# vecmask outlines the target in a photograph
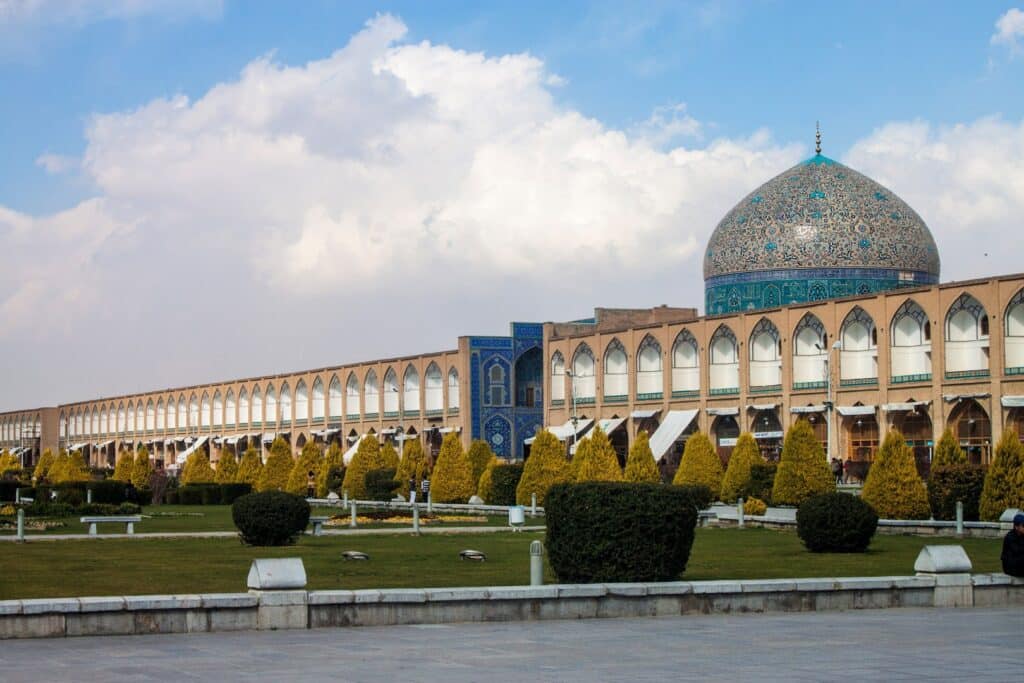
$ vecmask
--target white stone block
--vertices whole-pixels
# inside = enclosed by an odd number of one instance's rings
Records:
[[[471,601],[480,601],[489,599],[489,591],[485,588],[468,588],[442,588],[424,589],[427,602],[448,602]]]
[[[251,589],[264,590],[282,590],[304,588],[307,582],[307,578],[303,563],[301,558],[273,558],[269,559],[254,559],[247,578],[247,587]]]
[[[303,605],[307,604],[308,593],[303,590],[275,590],[271,591],[254,591],[250,594],[257,596],[259,606],[280,606]]]
[[[125,596],[125,605],[127,610],[132,611],[171,610],[186,609],[194,609],[202,607],[202,601],[200,595],[152,595],[150,596]]]
[[[259,596],[251,593],[220,593],[218,594],[203,594],[199,596],[203,608],[209,609],[224,608],[235,609],[256,607],[259,603]]]
[[[751,580],[741,581],[742,592],[747,593],[755,593],[793,591],[797,590],[797,585],[795,580],[779,579],[771,579],[769,580]]]
[[[973,574],[972,579],[973,585],[977,587],[994,586],[1006,586],[1011,585],[1011,577],[1005,574]]]
[[[550,586],[540,586],[536,587],[526,586],[492,587],[488,589],[491,600],[523,600],[557,598],[557,585]]]
[[[849,577],[834,579],[836,590],[888,590],[892,588],[893,584],[891,578],[885,577]]]
[[[426,603],[426,595],[423,590],[411,589],[385,589],[380,591],[380,602],[385,603]]]
[[[21,614],[21,600],[4,600],[0,602],[0,616],[18,615]]]
[[[651,583],[647,585],[647,595],[652,596],[666,596],[692,594],[693,590],[693,586],[691,582],[675,581],[677,582],[663,582]]]
[[[21,601],[21,614],[26,615],[30,615],[52,613],[76,613],[80,611],[80,606],[77,598],[46,598],[44,599],[25,599]]]
[[[831,591],[836,589],[836,579],[828,578],[802,578],[796,580],[796,590],[803,592],[812,592]]]
[[[742,587],[740,581],[698,581],[692,583],[692,589],[694,594],[730,594],[742,592]]]
[[[308,604],[315,605],[352,604],[355,600],[354,592],[347,590],[324,590],[322,591],[313,591],[308,594]]]
[[[647,595],[647,585],[642,583],[606,583],[605,586],[609,595],[622,596],[638,597]]]
[[[468,502],[469,505],[483,505],[484,503],[483,499],[477,495],[473,495]]]
[[[84,613],[115,611],[125,610],[125,598],[118,596],[111,596],[109,597],[101,596],[99,597],[85,597],[79,598],[80,607],[80,611]]]
[[[353,593],[354,603],[360,604],[379,603],[381,599],[380,591],[371,589],[355,590]]]
[[[972,563],[961,545],[930,545],[922,548],[915,562],[914,568],[915,572],[928,573],[957,573],[970,572],[972,568]]]
[[[1016,514],[1020,514],[1021,510],[1017,508],[1007,508],[1001,515],[999,519],[1000,523],[1008,523],[1012,524],[1013,519]]]
[[[555,586],[559,598],[578,598],[601,597],[608,593],[607,587],[603,584],[560,584]]]

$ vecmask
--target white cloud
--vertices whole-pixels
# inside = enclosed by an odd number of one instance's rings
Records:
[[[36,160],[36,165],[41,167],[51,174],[58,174],[66,172],[73,169],[77,166],[77,159],[68,156],[48,153],[39,156]]]
[[[1005,45],[1014,53],[1018,52],[1021,47],[1021,41],[1024,37],[1024,12],[1017,8],[1011,8],[996,21],[996,32],[992,35],[990,42],[995,45]]]
[[[159,15],[173,17],[199,16],[209,18],[220,16],[223,8],[223,0],[0,0],[0,27],[7,25],[22,25],[63,24],[82,25],[102,20],[133,18],[148,15]]]

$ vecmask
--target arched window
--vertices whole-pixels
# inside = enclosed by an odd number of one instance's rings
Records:
[[[623,346],[618,339],[613,339],[606,348],[604,360],[604,401],[623,401],[627,399],[628,391],[628,366],[627,355]]]
[[[892,383],[900,383],[918,381],[929,381],[931,377],[931,360],[930,323],[924,310],[912,300],[907,300],[897,311],[891,323],[892,337]]]
[[[451,411],[457,411],[460,407],[460,388],[458,371],[453,367],[449,369],[448,378],[448,409]]]
[[[99,413],[98,409],[94,406],[92,410],[91,429],[91,434],[95,435],[99,434],[100,430],[99,425]]]
[[[155,429],[155,407],[153,402],[150,398],[146,403],[145,424],[145,428],[147,431],[151,431]]]
[[[165,406],[164,399],[160,398],[157,403],[156,408],[156,428],[159,432],[165,429]],[[113,415],[113,409],[111,414]]]
[[[858,305],[852,309],[845,318],[841,329],[840,380],[843,385],[873,384],[877,382],[877,331],[872,318]]]
[[[284,424],[292,422],[293,418],[292,412],[293,404],[291,389],[288,383],[284,382],[281,387],[280,400],[280,421]]]
[[[118,404],[117,415],[117,431],[120,433],[124,433],[127,428],[127,422],[124,402]],[[171,406],[169,402],[169,410]]]
[[[274,424],[278,422],[278,402],[275,387],[270,383],[266,389],[264,401],[264,422]]]
[[[314,421],[322,421],[325,416],[326,405],[325,401],[324,384],[319,375],[314,381],[312,389],[312,417]]]
[[[136,428],[135,425],[135,415],[134,404],[130,401],[127,406],[127,432],[134,432]],[[80,431],[79,433],[84,433]]]
[[[209,427],[212,421],[211,400],[208,393],[204,392],[201,399],[201,415],[200,419],[202,427]]]
[[[593,403],[596,396],[596,379],[595,375],[596,363],[592,352],[587,344],[582,343],[576,349],[572,362],[572,378],[573,395],[578,403]]]
[[[965,293],[957,298],[947,312],[945,324],[946,330],[945,349],[946,379],[989,376],[989,361],[988,316],[983,306],[972,296]]]
[[[961,447],[967,455],[970,463],[977,465],[989,465],[991,460],[991,422],[988,415],[984,409],[977,401],[970,399],[959,402],[952,412],[948,423],[953,430]]]
[[[220,390],[216,390],[213,399],[213,410],[212,421],[214,426],[221,426],[224,422],[224,412],[223,398]]]
[[[349,419],[359,419],[361,414],[359,381],[354,373],[350,373],[346,386],[346,414]]]
[[[136,408],[135,423],[137,431],[142,431],[144,428],[144,407],[141,400],[136,402]]]
[[[1024,288],[1013,296],[1006,308],[1005,319],[1005,359],[1006,375],[1019,375],[1024,374]]]
[[[660,344],[651,335],[647,335],[640,344],[637,355],[637,398],[641,400],[648,399],[660,399],[663,395],[662,353]]]
[[[238,425],[246,425],[249,423],[250,403],[247,390],[244,387],[239,390],[238,407]]]
[[[236,402],[235,395],[232,389],[228,389],[225,399],[225,415],[224,420],[226,425],[233,426],[238,423],[237,403]]]
[[[564,402],[565,396],[565,363],[564,358],[560,351],[555,351],[551,360],[551,397],[553,403]]]
[[[692,333],[684,329],[679,332],[673,344],[672,353],[672,393],[675,398],[694,396],[699,393],[700,386],[698,345]]]
[[[773,323],[766,318],[762,318],[754,328],[751,334],[749,343],[750,371],[750,385],[752,389],[757,388],[763,389],[781,386],[781,340],[777,329]]]
[[[188,425],[188,417],[185,397],[181,394],[178,399],[177,410],[177,429],[185,429]],[[131,407],[129,404],[129,422],[131,419]],[[131,427],[129,425],[129,431],[131,431]]]
[[[252,424],[259,426],[264,422],[264,403],[261,390],[259,386],[255,386],[252,391],[250,403],[250,407],[252,415]]]
[[[738,345],[735,335],[729,327],[721,324],[712,337],[710,343],[710,394],[729,394],[738,393],[739,385]]]
[[[342,404],[342,389],[340,380],[336,374],[331,379],[328,389],[328,414],[331,419],[340,418],[342,415],[343,402]],[[355,387],[356,393],[356,400],[358,405],[358,387],[357,383]]]
[[[376,417],[379,413],[380,407],[380,396],[378,378],[375,370],[371,369],[367,374],[364,384],[364,400],[366,416],[368,417],[372,416]]]
[[[409,365],[404,373],[403,384],[403,410],[409,413],[418,413],[420,401],[420,389],[419,374],[414,366]]]
[[[296,422],[305,422],[309,420],[308,405],[308,389],[305,381],[301,379],[296,383],[294,402],[294,418]]]
[[[440,369],[436,363],[432,362],[428,366],[424,376],[425,391],[424,401],[427,414],[439,414],[444,409],[443,400],[443,379]]]
[[[103,406],[100,413],[100,433],[106,433],[108,430],[107,409],[106,406]]]
[[[484,396],[484,405],[500,406],[508,404],[507,389],[507,377],[508,373],[503,361],[497,358],[492,358],[484,365],[484,374],[486,378],[486,384]]]
[[[383,409],[386,416],[397,416],[399,409],[399,389],[397,375],[393,368],[389,367],[385,372],[383,389],[384,393],[383,401],[384,405]]]
[[[793,375],[794,389],[800,389],[824,387],[826,383],[826,372],[828,353],[827,338],[824,327],[820,320],[811,313],[807,313],[801,319],[794,330],[793,339]]]

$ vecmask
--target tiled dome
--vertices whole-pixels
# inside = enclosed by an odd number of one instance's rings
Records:
[[[939,280],[940,260],[932,235],[920,216],[894,193],[869,178],[819,153],[767,182],[748,195],[720,221],[709,241],[704,260],[707,314],[754,309],[879,291],[905,285],[933,284]]]

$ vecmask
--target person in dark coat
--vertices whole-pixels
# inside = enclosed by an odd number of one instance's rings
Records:
[[[1005,535],[1001,557],[1003,572],[1009,575],[1019,577],[1024,577],[1024,514],[1017,513],[1013,519],[1013,528]]]

